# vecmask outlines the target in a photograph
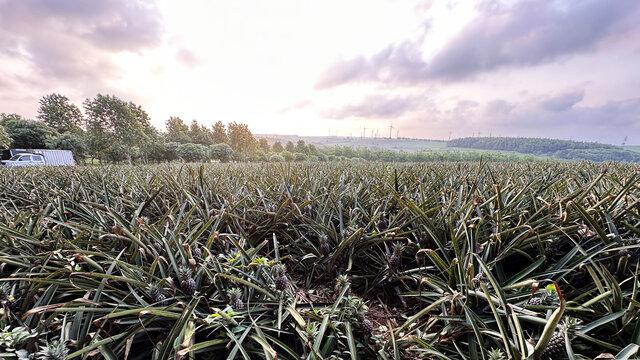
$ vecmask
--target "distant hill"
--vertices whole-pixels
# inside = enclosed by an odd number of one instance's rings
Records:
[[[640,162],[640,146],[618,146],[591,142],[538,138],[496,137],[473,137],[453,139],[449,141],[426,139],[397,138],[350,137],[328,136],[310,136],[263,134],[258,134],[254,137],[267,139],[270,145],[278,141],[284,146],[289,140],[295,144],[300,140],[320,148],[347,147],[357,149],[368,149],[374,151],[384,150],[411,153],[434,153],[467,152],[494,153],[503,155],[518,154],[533,155],[537,158],[551,158],[567,160],[586,160],[599,162],[606,161],[631,162]]]
[[[367,148],[371,150],[389,150],[409,152],[432,151],[448,151],[446,141],[440,140],[401,138],[348,137],[330,136],[309,136],[287,135],[265,134],[256,134],[255,138],[266,138],[270,145],[279,140],[283,146],[289,141],[295,144],[297,141],[302,140],[307,144],[312,144],[318,147],[324,147],[345,146],[355,148]]]
[[[541,156],[547,156],[569,160],[609,161],[630,162],[640,162],[640,153],[636,151],[635,147],[624,148],[624,147],[598,143],[594,142],[584,142],[554,139],[536,138],[492,137],[468,137],[464,138],[454,139],[447,142],[447,147],[452,148],[460,148],[489,150],[510,151]]]

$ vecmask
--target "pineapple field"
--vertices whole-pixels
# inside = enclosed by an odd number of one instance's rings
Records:
[[[640,260],[640,185],[638,165],[579,163],[451,163],[392,164],[346,163],[160,165],[59,168],[16,168],[0,170],[0,332],[0,359],[536,359],[631,359],[640,356],[639,284]]]

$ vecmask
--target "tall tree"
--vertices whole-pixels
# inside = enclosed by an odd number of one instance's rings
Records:
[[[255,149],[256,141],[251,132],[246,124],[242,124],[234,122],[230,122],[227,127],[228,131],[229,144],[234,151],[234,153],[240,155],[244,155],[252,153]]]
[[[82,131],[81,127],[83,124],[83,117],[81,111],[76,105],[71,103],[69,99],[64,95],[53,93],[40,98],[37,118],[56,130],[57,131],[62,134],[72,132],[77,133]]]
[[[212,127],[213,131],[212,135],[214,144],[218,144],[223,143],[227,143],[228,140],[226,130],[224,125],[221,121],[217,121]]]
[[[258,142],[259,148],[265,152],[269,152],[271,149],[266,138],[260,138]]]
[[[205,126],[200,124],[194,119],[191,124],[189,131],[190,138],[192,143],[201,144],[207,146],[213,144],[213,134],[211,130]]]
[[[165,137],[167,142],[186,143],[190,143],[189,128],[184,122],[181,118],[172,116],[165,122],[167,131]]]
[[[298,153],[302,153],[306,154],[308,153],[308,149],[304,140],[298,140],[296,145],[295,150]]]
[[[84,103],[85,111],[87,115],[86,123],[89,149],[94,152],[100,157],[112,149],[112,153],[122,151],[131,164],[132,155],[132,147],[142,145],[147,141],[147,137],[145,133],[145,126],[149,126],[147,117],[140,107],[136,107],[133,103],[128,103],[114,96],[98,94],[95,99],[86,99]],[[110,157],[115,159],[114,154]]]
[[[285,146],[285,150],[291,152],[291,153],[295,152],[295,147],[292,141],[288,141]]]
[[[36,149],[47,149],[50,142],[59,134],[54,129],[43,123],[31,120],[18,119],[13,118],[2,123],[8,135],[12,139],[10,146],[13,148]]]
[[[280,141],[276,141],[273,145],[272,148],[273,152],[281,153],[284,149]]]

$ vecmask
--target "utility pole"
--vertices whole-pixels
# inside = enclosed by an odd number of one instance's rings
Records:
[[[390,124],[389,131],[389,139],[393,138],[392,137],[392,131],[394,128],[392,124]]]
[[[363,136],[362,136],[363,138],[366,137],[366,131],[367,129],[365,124],[363,127]]]

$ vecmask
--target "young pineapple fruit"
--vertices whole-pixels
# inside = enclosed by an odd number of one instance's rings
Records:
[[[475,290],[481,289],[480,288],[482,283],[486,283],[485,284],[489,283],[489,279],[483,272],[479,272],[472,280],[472,285]]]
[[[188,295],[193,295],[196,290],[196,282],[192,277],[192,273],[189,267],[183,266],[179,269],[178,275],[180,282],[181,288],[184,293]]]
[[[284,264],[276,264],[273,269],[274,273],[274,280],[276,289],[281,291],[287,289],[290,283],[288,277],[287,278],[286,268]]]
[[[203,252],[202,251],[197,245],[195,245],[191,247],[191,252],[192,256],[196,261],[201,259],[202,257]]]
[[[387,230],[389,223],[387,218],[387,214],[385,214],[383,213],[381,217],[378,219],[377,224],[376,224],[379,230],[379,231],[383,231]]]
[[[331,251],[330,245],[325,235],[321,237],[320,251],[324,256],[328,255]]]
[[[566,317],[555,332],[552,335],[551,339],[544,353],[542,354],[553,360],[558,359],[566,358],[567,353],[566,350],[565,337],[565,333],[568,333],[570,339],[572,338],[576,328],[578,328],[581,322],[580,320],[572,317]]]
[[[41,360],[66,360],[68,353],[68,349],[64,343],[57,340],[53,340],[55,341],[49,342],[44,346],[36,354],[36,359]]]
[[[345,293],[346,296],[350,296],[351,292],[350,282],[348,276],[345,274],[343,274],[338,276],[335,283],[334,290],[336,294],[340,294],[345,287],[349,287]]]
[[[240,309],[244,307],[244,305],[242,299],[241,300],[242,295],[242,291],[238,288],[234,288],[230,290],[228,294],[229,298],[229,304],[232,308],[236,309]]]
[[[166,296],[164,294],[161,286],[157,283],[150,285],[149,294],[149,296],[152,302],[155,303],[160,306],[167,306]]]
[[[392,254],[389,259],[389,263],[391,267],[396,267],[400,265],[401,261],[402,253],[404,250],[404,245],[400,243],[396,243],[395,245],[394,243]]]
[[[164,247],[162,243],[158,241],[157,241],[152,244],[152,245],[157,253],[157,254],[161,255],[163,253],[164,249]]]

